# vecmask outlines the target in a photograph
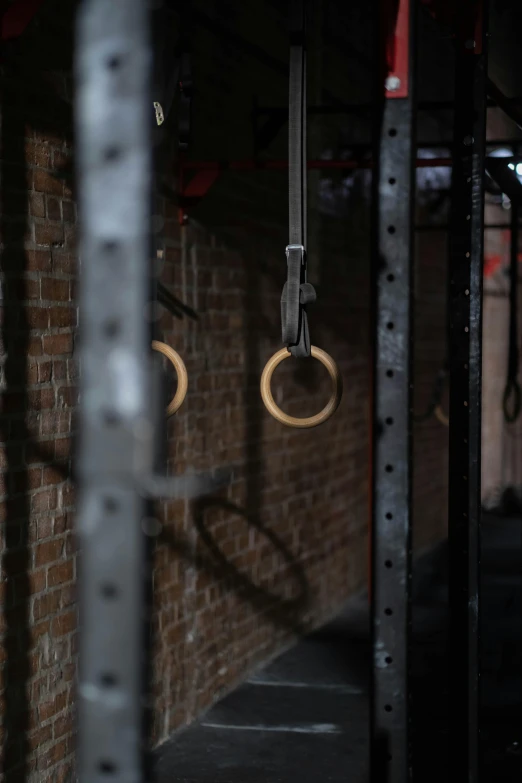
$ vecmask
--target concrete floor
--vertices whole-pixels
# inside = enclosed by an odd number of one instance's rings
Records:
[[[367,601],[363,598],[354,599],[340,618],[300,643],[215,706],[202,720],[159,748],[156,767],[158,783],[295,783],[296,779],[305,783],[368,783],[368,672],[369,650]],[[487,517],[484,526],[482,607],[483,617],[483,661],[482,768],[484,781],[520,781],[522,774],[522,520]],[[445,583],[445,547],[440,548],[415,566],[414,638],[412,662],[413,758],[413,779],[425,783],[450,779],[445,750],[445,699],[447,590]]]

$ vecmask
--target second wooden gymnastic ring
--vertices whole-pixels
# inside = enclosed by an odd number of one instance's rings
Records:
[[[167,358],[171,362],[175,369],[177,376],[177,380],[178,384],[176,393],[166,409],[166,416],[169,417],[176,413],[183,403],[187,393],[188,385],[188,376],[185,365],[179,354],[175,350],[165,343],[153,340],[152,343],[153,350],[157,351]]]
[[[271,382],[274,371],[281,362],[291,357],[291,353],[285,348],[274,354],[268,361],[263,371],[260,386],[262,400],[269,413],[280,423],[293,428],[311,428],[325,422],[331,417],[338,407],[342,397],[343,388],[342,377],[334,360],[324,351],[311,345],[311,356],[321,362],[327,370],[332,381],[333,387],[332,395],[324,408],[318,413],[312,416],[300,418],[288,415],[281,410],[275,402],[271,390]]]
[[[449,418],[447,414],[445,414],[440,404],[438,405],[437,405],[434,411],[436,417],[440,423],[447,427],[449,426]]]

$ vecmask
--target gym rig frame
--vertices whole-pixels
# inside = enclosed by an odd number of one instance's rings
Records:
[[[154,284],[150,272],[152,177],[150,118],[151,45],[145,0],[82,0],[77,26],[77,93],[76,118],[80,204],[82,216],[81,312],[82,316],[81,439],[77,462],[80,491],[78,529],[83,560],[80,578],[81,624],[79,700],[79,778],[83,783],[105,780],[108,772],[115,783],[141,783],[145,778],[144,718],[146,579],[147,559],[141,525],[151,498],[197,492],[197,484],[158,475],[162,443],[158,370],[152,366],[150,322],[135,315],[146,310]],[[449,685],[451,757],[456,779],[477,783],[479,764],[479,647],[481,360],[484,183],[488,95],[486,2],[461,0],[457,10],[455,133],[452,159],[416,161],[414,37],[416,1],[399,0],[396,17],[389,18],[390,3],[383,0],[382,61],[375,93],[380,116],[372,161],[308,161],[308,167],[373,167],[374,225],[373,242],[372,567],[372,606],[371,780],[403,783],[410,779],[409,651],[411,632],[411,521],[413,214],[416,165],[453,165],[448,287],[450,396],[449,427],[450,645],[453,651]],[[227,164],[186,162],[182,170],[180,222],[186,222],[188,206],[203,197],[222,169],[286,168],[287,162],[238,161]],[[198,170],[194,179],[185,181],[189,170]]]

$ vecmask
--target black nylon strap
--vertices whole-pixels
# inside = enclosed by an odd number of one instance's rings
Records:
[[[509,300],[510,308],[508,364],[507,380],[503,398],[503,409],[505,420],[509,423],[515,422],[520,414],[522,403],[521,389],[518,380],[519,365],[518,344],[518,245],[519,231],[518,227],[519,209],[517,201],[511,200],[511,232],[510,255],[510,287]]]
[[[287,248],[287,281],[283,289],[281,301],[282,339],[294,356],[301,357],[310,357],[310,345],[306,307],[309,302],[316,301],[315,289],[307,282],[306,267],[306,250],[307,234],[306,215],[307,193],[306,114],[306,64],[304,0],[292,0],[290,4],[290,41],[289,118],[289,244]]]

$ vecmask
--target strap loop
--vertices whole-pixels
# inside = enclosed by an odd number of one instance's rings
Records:
[[[289,89],[289,243],[286,249],[287,263],[287,280],[282,292],[281,303],[282,335],[283,342],[294,357],[309,357],[311,353],[308,321],[306,306],[316,300],[315,289],[307,282],[306,265],[306,245],[307,237],[306,214],[307,180],[306,131],[306,61],[305,38],[305,16],[303,0],[292,0],[290,4],[290,66]]]
[[[282,341],[288,346],[297,344],[299,340],[300,314],[300,287],[302,271],[305,261],[305,254],[303,245],[288,245],[286,249],[287,263],[287,281],[283,289],[281,301],[282,331]]]

